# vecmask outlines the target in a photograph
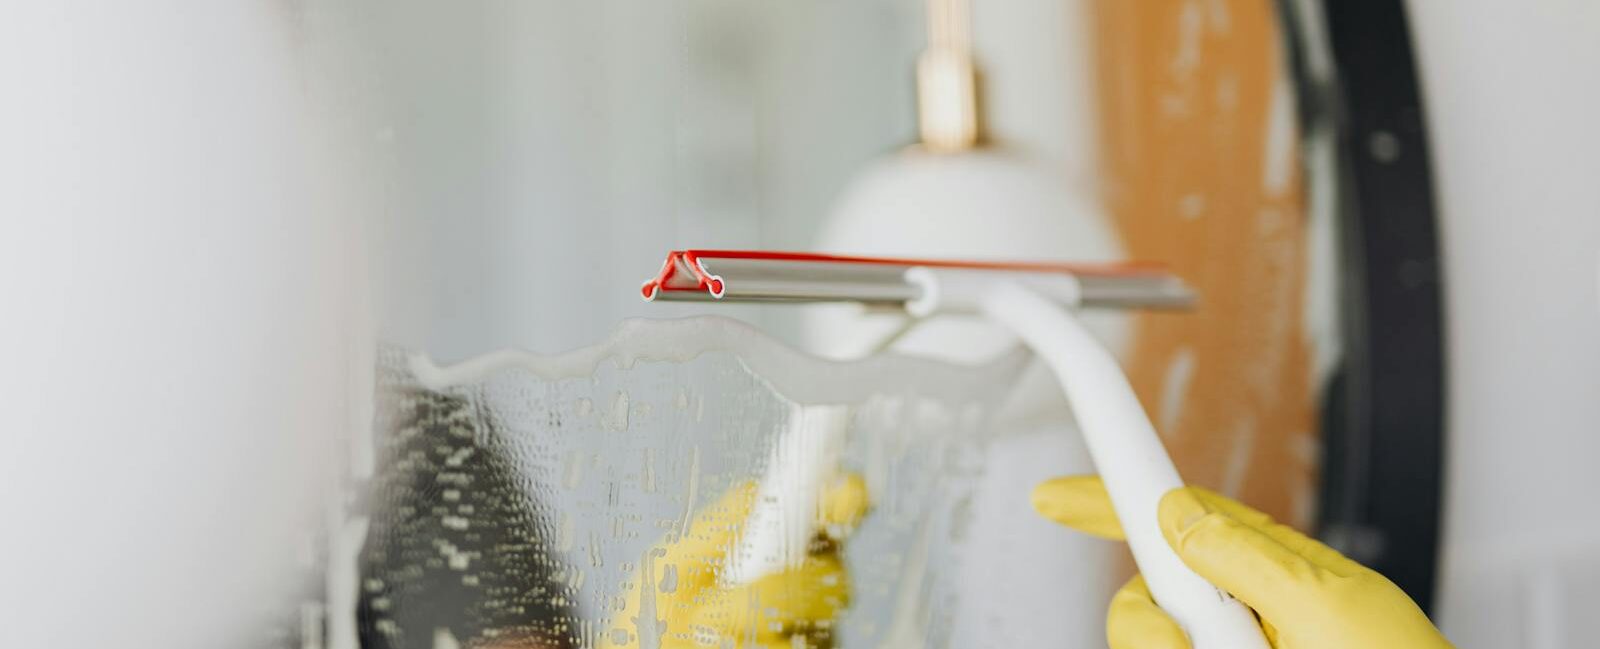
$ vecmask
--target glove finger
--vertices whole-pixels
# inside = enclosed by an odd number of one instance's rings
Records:
[[[1032,500],[1034,508],[1045,517],[1083,532],[1103,538],[1121,541],[1124,535],[1103,483],[1097,475],[1059,477],[1042,483],[1033,491]],[[1220,511],[1248,526],[1258,530],[1328,571],[1341,576],[1347,576],[1366,570],[1362,566],[1316,540],[1305,535],[1291,527],[1277,523],[1268,515],[1230,498],[1201,487],[1187,487],[1203,504],[1214,510]]]
[[[1289,624],[1305,611],[1304,602],[1320,600],[1318,591],[1323,582],[1339,578],[1261,531],[1218,509],[1208,507],[1192,489],[1180,488],[1168,492],[1160,502],[1158,515],[1163,533],[1168,543],[1188,566],[1210,582],[1230,593],[1279,627]]]
[[[700,606],[689,616],[686,631],[700,638],[762,643],[788,640],[793,635],[829,635],[840,612],[849,606],[851,596],[847,574],[837,554],[829,552],[808,557],[802,565],[748,584],[702,594]]]
[[[1342,576],[1347,576],[1366,569],[1335,550],[1289,526],[1278,523],[1266,514],[1237,501],[1202,487],[1186,487],[1207,507],[1221,512],[1246,525],[1257,530],[1327,571]]]
[[[864,480],[858,474],[848,474],[831,486],[818,504],[818,521],[822,528],[812,547],[813,554],[797,567],[746,585],[724,590],[720,578],[728,552],[735,545],[750,514],[758,487],[754,481],[733,487],[715,503],[697,511],[682,534],[650,550],[640,565],[640,574],[616,617],[623,620],[638,614],[642,590],[656,591],[655,604],[658,617],[667,620],[668,632],[663,638],[665,646],[699,646],[710,638],[724,638],[755,646],[791,646],[790,636],[803,632],[812,645],[811,634],[822,640],[831,637],[831,621],[848,601],[848,584],[837,553],[838,543],[856,526],[870,507]]]
[[[1034,488],[1030,499],[1036,512],[1053,521],[1091,535],[1112,540],[1123,540],[1125,536],[1103,483],[1098,476],[1085,475],[1060,477],[1043,482]]]
[[[830,538],[837,541],[848,537],[870,508],[870,501],[865,480],[860,474],[852,473],[843,476],[824,494],[819,507],[819,520],[822,526],[822,531]]]
[[[677,582],[680,588],[710,585],[715,583],[723,567],[724,557],[736,540],[749,516],[756,492],[756,483],[748,482],[731,488],[714,503],[697,511],[682,533],[675,539],[668,540],[653,550],[656,575],[652,581],[658,581],[664,577]],[[669,571],[676,574],[666,576]]]
[[[1108,611],[1106,631],[1110,649],[1191,649],[1186,635],[1177,623],[1165,614],[1154,601],[1142,576],[1136,576],[1120,589],[1113,597]]]
[[[1102,479],[1097,475],[1062,476],[1042,483],[1033,490],[1032,502],[1036,511],[1047,518],[1091,535],[1113,540],[1124,540],[1125,536]],[[1271,518],[1266,515],[1212,491],[1195,487],[1196,495],[1207,505],[1226,512],[1251,526],[1272,524]]]
[[[682,533],[651,548],[642,556],[632,582],[609,617],[615,631],[628,632],[632,620],[640,618],[642,597],[648,592],[652,595],[654,615],[657,619],[675,619],[690,614],[697,606],[697,599],[702,592],[713,590],[719,581],[727,553],[748,516],[756,493],[754,482],[739,485],[727,491],[713,504],[697,511]],[[618,644],[607,639],[602,645],[608,647]]]
[[[798,645],[795,637],[776,637],[754,638],[742,637],[723,642],[715,638],[665,637],[660,645],[661,649],[705,649],[709,647],[721,647],[730,646],[742,649],[825,649],[833,649],[836,645],[833,633],[801,636]]]

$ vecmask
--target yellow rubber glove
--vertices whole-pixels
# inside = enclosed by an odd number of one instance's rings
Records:
[[[1276,649],[1348,649],[1367,648],[1450,649],[1451,645],[1405,593],[1383,576],[1254,509],[1203,488],[1187,487],[1168,492],[1160,502],[1158,516],[1166,540],[1191,569],[1254,609],[1268,638]],[[1107,621],[1107,635],[1111,649],[1187,649],[1191,646],[1181,628],[1156,605],[1142,577],[1135,577],[1112,598]],[[1119,541],[1124,535],[1100,479],[1091,475],[1052,479],[1036,487],[1032,497],[1034,508],[1045,517],[1084,532]]]
[[[835,618],[851,603],[848,576],[839,555],[839,544],[867,510],[868,502],[864,480],[850,475],[824,494],[819,512],[821,528],[803,564],[748,584],[730,585],[723,582],[722,572],[748,518],[757,488],[754,482],[731,490],[714,504],[698,512],[681,538],[664,540],[648,553],[623,601],[623,607],[608,623],[599,645],[606,649],[640,648],[640,633],[658,632],[662,649],[697,647],[796,648],[824,649],[832,647]]]

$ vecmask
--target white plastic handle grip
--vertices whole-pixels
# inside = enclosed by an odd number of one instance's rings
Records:
[[[836,470],[851,418],[850,408],[842,405],[792,405],[785,426],[769,456],[767,472],[760,484],[741,541],[730,556],[724,577],[731,584],[746,584],[801,564],[817,527],[818,508],[824,491]]]
[[[1117,361],[1060,303],[1010,281],[992,282],[978,299],[984,314],[1016,332],[1052,369],[1061,384],[1077,418],[1094,463],[1100,473],[1125,532],[1132,554],[1157,603],[1186,630],[1195,649],[1271,649],[1251,610],[1189,569],[1167,544],[1158,526],[1157,511],[1161,496],[1183,483]]]

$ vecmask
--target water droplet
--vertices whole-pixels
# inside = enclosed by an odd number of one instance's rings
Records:
[[[607,430],[620,432],[628,430],[630,418],[630,402],[627,392],[619,391],[615,396],[608,412],[603,419],[602,424]]]

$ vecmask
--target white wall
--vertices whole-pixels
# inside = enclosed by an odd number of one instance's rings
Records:
[[[657,269],[667,250],[680,247],[803,248],[839,188],[864,161],[911,140],[911,65],[922,38],[917,3],[904,0],[751,3],[737,0],[538,2],[363,2],[359,26],[378,96],[371,130],[385,139],[377,157],[394,175],[380,229],[386,257],[378,274],[386,286],[380,320],[385,338],[450,359],[510,346],[553,352],[599,341],[622,317],[682,315],[687,306],[642,303],[635,288]],[[721,311],[783,328],[783,314],[769,318],[753,307]]]
[[[302,533],[320,512],[328,465],[340,455],[326,446],[348,422],[352,339],[359,338],[359,321],[348,316],[352,254],[351,178],[336,160],[322,111],[308,100],[297,38],[298,15],[278,2],[61,2],[0,4],[0,297],[1,398],[0,455],[0,646],[220,647],[238,645],[244,624],[293,602],[278,596],[304,576],[298,551],[313,548]]]
[[[1600,608],[1600,518],[1593,500],[1600,484],[1600,291],[1596,273],[1600,255],[1600,162],[1600,5],[1585,1],[1413,0],[1410,13],[1418,42],[1442,224],[1446,269],[1449,369],[1448,476],[1443,594],[1439,615],[1448,634],[1464,649],[1517,646],[1535,649],[1592,646],[1593,613]]]
[[[743,0],[458,2],[362,1],[352,31],[362,35],[362,57],[374,86],[371,131],[378,165],[394,173],[380,227],[384,291],[379,319],[385,339],[454,359],[508,346],[552,352],[598,341],[621,317],[678,315],[705,308],[641,303],[632,288],[656,270],[665,250],[678,247],[805,248],[847,184],[872,161],[913,141],[913,63],[924,42],[921,0],[838,0],[752,3]],[[1016,0],[1006,3],[976,3],[976,36],[986,68],[991,122],[997,137],[1054,165],[1085,185],[1093,181],[1093,136],[1081,1]],[[723,307],[717,311],[754,321],[782,336],[793,336],[792,311]]]

